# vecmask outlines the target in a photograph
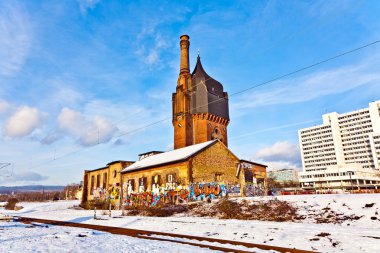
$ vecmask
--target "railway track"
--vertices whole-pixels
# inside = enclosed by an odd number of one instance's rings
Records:
[[[293,248],[287,248],[283,247],[252,243],[242,242],[220,239],[196,236],[187,235],[153,231],[125,228],[79,223],[64,221],[51,220],[34,218],[15,216],[14,220],[19,222],[28,223],[40,223],[54,225],[90,229],[114,234],[123,235],[144,239],[171,242],[195,246],[225,252],[248,253],[252,253],[254,249],[257,249],[270,251],[296,253],[315,253],[314,251],[310,251]],[[234,248],[230,246],[236,246]],[[239,247],[243,249],[235,248]]]

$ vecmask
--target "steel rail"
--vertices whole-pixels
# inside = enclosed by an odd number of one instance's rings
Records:
[[[14,220],[25,223],[30,223],[34,222],[60,226],[64,226],[82,228],[95,230],[114,234],[123,235],[145,239],[171,242],[201,247],[225,252],[252,253],[252,251],[248,251],[228,248],[192,242],[176,240],[174,238],[202,241],[224,244],[228,244],[236,246],[243,246],[249,248],[255,248],[265,250],[271,250],[286,253],[284,252],[295,253],[317,253],[314,251],[302,250],[294,248],[288,248],[268,245],[235,241],[229,240],[204,237],[170,233],[126,228],[106,226],[65,221],[51,220],[18,216],[14,216]],[[161,238],[153,236],[153,235],[170,237],[174,239]]]

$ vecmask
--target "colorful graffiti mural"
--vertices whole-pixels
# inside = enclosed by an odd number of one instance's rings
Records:
[[[119,199],[120,197],[120,187],[114,186],[110,188],[109,193],[109,198],[112,199]]]
[[[102,199],[106,198],[106,195],[107,193],[105,189],[98,187],[99,188],[94,188],[92,191],[93,198],[96,199]]]
[[[111,201],[112,202],[114,202],[120,199],[120,195],[121,191],[120,187],[116,186],[111,186],[108,191],[105,189],[100,187],[92,189],[92,194],[94,199],[106,200],[107,199]]]
[[[203,200],[207,198],[213,199],[214,198],[227,195],[227,189],[225,185],[226,184],[221,184],[214,182],[210,183],[201,183],[191,184],[189,187],[189,194],[188,198],[192,201]]]
[[[128,206],[154,206],[160,203],[180,203],[187,202],[188,200],[189,192],[186,190],[181,190],[177,191],[173,190],[171,190],[163,194],[156,194],[149,192],[138,193],[134,193],[127,195],[124,201],[124,205],[125,204]]]
[[[241,192],[241,188],[240,185],[228,185],[224,183],[214,182],[208,183],[193,183],[186,187],[178,185],[175,187],[161,187],[154,185],[151,192],[133,192],[126,184],[124,188],[125,193],[124,204],[128,206],[154,206],[158,204],[162,204],[169,203],[174,204],[191,202],[217,198],[227,196],[239,196]],[[247,184],[244,189],[245,196],[261,196],[265,195],[264,188],[254,184]],[[120,193],[116,190],[114,197],[119,196]],[[126,192],[132,192],[129,194]]]
[[[265,194],[265,189],[263,187],[255,185],[247,185],[245,188],[245,194],[247,197],[258,196],[264,196]]]
[[[181,186],[176,186],[175,189],[171,189],[154,187],[153,192],[147,192],[133,193],[127,194],[124,200],[124,204],[131,206],[153,206],[159,203],[171,203],[175,204],[187,202],[192,201],[196,201],[216,198],[219,197],[226,196],[228,192],[232,193],[235,186],[229,188],[223,183],[212,182],[210,183],[199,183],[191,184],[187,187]],[[240,193],[240,187],[239,190]]]

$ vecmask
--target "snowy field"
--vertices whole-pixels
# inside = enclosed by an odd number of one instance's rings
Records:
[[[187,253],[200,252],[210,252],[209,250],[196,247],[166,242],[159,242],[106,233],[78,228],[73,228],[54,226],[48,226],[44,227],[27,225],[21,223],[9,222],[0,222],[0,252],[91,252],[123,252],[134,253],[147,252],[151,253],[155,252],[159,253],[163,252],[174,253],[183,252]]]
[[[316,195],[278,196],[277,199],[289,201],[299,208],[299,214],[305,215],[306,219],[295,222],[281,222],[233,220],[226,220],[207,218],[177,216],[160,218],[156,217],[120,216],[120,211],[114,211],[111,219],[104,211],[98,211],[98,216],[103,215],[104,220],[93,220],[93,210],[77,210],[70,208],[79,203],[75,201],[67,201],[40,203],[20,203],[24,208],[18,211],[12,211],[0,210],[0,217],[6,215],[15,215],[38,218],[60,220],[84,223],[158,231],[209,237],[286,247],[323,252],[380,252],[380,194],[361,194],[355,195],[343,194],[341,195]],[[49,228],[36,227],[31,229],[22,224],[3,222],[0,226],[0,252],[13,252],[20,251],[25,252],[26,245],[31,248],[30,252],[80,252],[91,246],[100,252],[106,248],[106,252],[112,250],[130,252],[209,252],[208,250],[177,244],[151,241],[115,235],[82,229],[49,226]],[[336,224],[323,222],[331,221],[330,217],[332,213],[339,217],[355,217],[351,219],[343,219]],[[274,197],[245,198],[251,201],[267,200]],[[83,237],[78,235],[83,233]],[[61,245],[65,245],[63,249]]]

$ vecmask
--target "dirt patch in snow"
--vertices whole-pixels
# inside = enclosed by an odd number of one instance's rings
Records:
[[[302,206],[298,206],[294,203],[277,199],[243,200],[223,198],[207,202],[199,202],[176,205],[170,205],[166,204],[157,206],[129,207],[125,207],[125,215],[134,216],[150,216],[163,217],[174,216],[207,217],[224,219],[254,220],[284,222],[300,222],[303,220],[313,223],[322,224],[326,223],[339,224],[346,222],[349,227],[349,222],[360,220],[364,215],[348,214],[331,208],[330,203],[326,206],[322,208],[317,206],[318,204]]]
[[[309,215],[309,217],[312,216],[316,223],[329,223],[340,224],[346,221],[355,221],[361,219],[363,216],[364,215],[360,216],[354,214],[350,215],[346,215],[342,213],[334,212],[336,211],[329,210],[328,212],[314,213],[316,214]]]
[[[275,199],[274,200],[253,202],[244,200],[242,201],[231,200],[227,198],[222,198],[224,199],[217,200],[210,203],[204,202],[200,202],[181,205],[164,205],[152,207],[127,207],[125,210],[127,215],[155,216],[160,217],[164,217],[171,216],[175,214],[179,214],[196,217],[210,217],[224,219],[257,220],[274,221],[282,222],[287,221],[293,221],[302,219],[304,218],[297,214],[297,208],[288,202]]]

